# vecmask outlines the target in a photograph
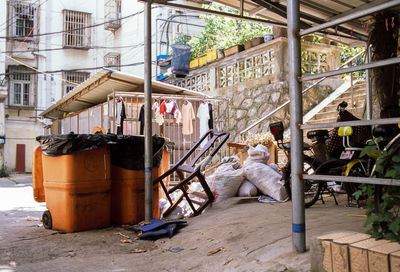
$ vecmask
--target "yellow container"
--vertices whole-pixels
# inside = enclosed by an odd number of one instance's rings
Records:
[[[209,63],[212,62],[217,59],[217,50],[207,50],[207,60]]]
[[[34,196],[35,201],[40,202],[45,202],[45,193],[43,183],[43,174],[42,159],[41,146],[39,145],[34,149],[32,163],[32,184]]]
[[[207,63],[208,58],[206,54],[205,56],[203,56],[197,59],[199,59],[199,66],[202,66],[207,64]]]
[[[191,61],[190,62],[189,66],[191,70],[192,69],[195,68],[199,66],[199,59],[197,58]]]

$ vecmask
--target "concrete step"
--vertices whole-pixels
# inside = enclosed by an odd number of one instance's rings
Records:
[[[319,119],[336,118],[337,118],[338,114],[336,108],[334,109],[329,111],[325,111],[317,113],[311,120]],[[360,106],[358,107],[350,107],[349,106],[348,111],[357,116],[360,112],[363,112],[364,108],[364,106]]]

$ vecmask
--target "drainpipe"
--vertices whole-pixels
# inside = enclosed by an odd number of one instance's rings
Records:
[[[152,168],[152,127],[151,112],[152,90],[152,73],[151,50],[151,7],[151,0],[146,0],[144,7],[144,94],[145,128],[144,134],[145,138],[145,221],[149,221],[152,217],[152,193],[153,189]]]
[[[289,68],[289,79],[290,109],[291,155],[291,173],[292,195],[292,238],[294,251],[299,252],[305,252],[305,211],[302,172],[303,174],[303,133],[299,126],[302,124],[302,90],[299,78],[301,75],[301,62],[300,53],[301,49],[299,31],[300,30],[299,23],[299,0],[290,0],[287,2],[288,42]]]

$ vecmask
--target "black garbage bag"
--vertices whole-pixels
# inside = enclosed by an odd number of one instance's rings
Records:
[[[144,170],[144,136],[136,136],[118,135],[117,137],[116,144],[110,145],[111,157],[111,164],[117,166],[130,170]],[[162,157],[162,153],[165,143],[165,139],[161,137],[157,136],[153,136],[153,167],[159,167],[161,162]]]
[[[54,156],[67,155],[76,153],[87,150],[92,150],[97,148],[105,144],[116,143],[117,136],[112,134],[75,134],[72,133],[68,134],[53,135],[43,136],[39,136],[35,138],[41,145],[42,153],[48,156]]]

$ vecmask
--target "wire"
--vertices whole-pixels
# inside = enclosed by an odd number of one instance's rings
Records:
[[[72,48],[67,48],[62,47],[58,48],[40,49],[25,50],[17,51],[12,50],[10,51],[5,51],[1,52],[0,50],[0,53],[25,53],[29,51],[30,52],[40,52],[47,51],[66,50],[70,49],[75,50]],[[94,46],[87,48],[90,49],[109,49],[126,48],[143,46],[144,43],[141,43],[133,45],[117,46]]]
[[[102,25],[116,21],[123,20],[140,14],[144,12],[144,10],[142,10],[137,12],[120,18],[107,21],[100,23],[82,27],[66,30],[58,31],[54,32],[42,33],[31,35],[31,37],[43,36],[52,35],[63,33],[67,33],[75,31],[84,29],[97,27]],[[0,39],[10,39],[21,38],[20,36],[0,36]]]

